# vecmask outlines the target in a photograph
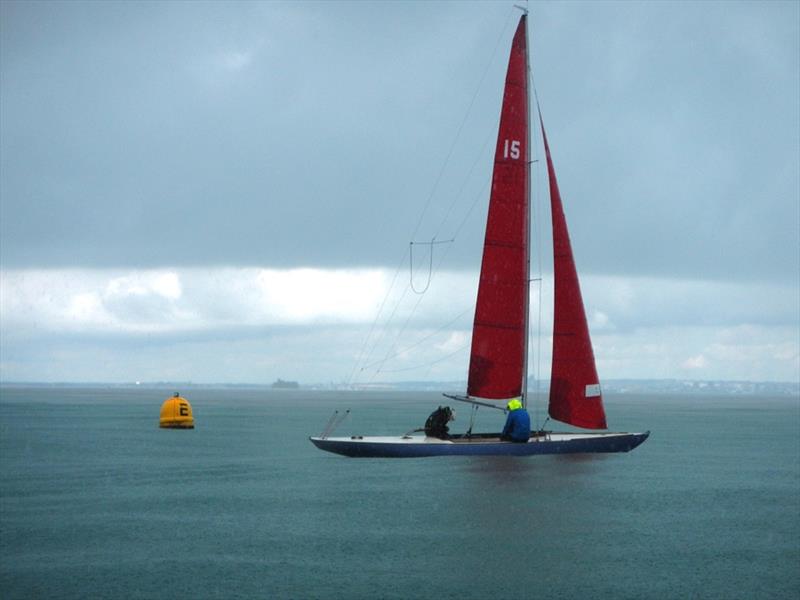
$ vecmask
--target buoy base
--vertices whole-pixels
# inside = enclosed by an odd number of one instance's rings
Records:
[[[194,423],[160,423],[159,426],[161,428],[186,429],[194,429]]]

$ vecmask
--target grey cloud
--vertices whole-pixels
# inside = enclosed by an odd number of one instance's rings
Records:
[[[0,125],[0,258],[4,267],[233,265],[296,266],[395,266],[404,251],[509,13],[508,5],[488,3],[240,3],[3,3],[0,24]],[[758,279],[797,281],[800,262],[798,179],[798,4],[794,3],[588,4],[539,4],[533,14],[533,64],[579,264],[583,272],[737,280]],[[448,256],[447,268],[477,269],[492,144],[481,154],[483,143],[495,135],[508,35],[508,26],[417,237],[447,236],[466,223]],[[451,204],[450,220],[438,229]]]

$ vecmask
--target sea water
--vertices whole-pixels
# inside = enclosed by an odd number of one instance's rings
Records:
[[[797,598],[800,594],[800,404],[797,397],[621,396],[606,397],[608,418],[613,430],[652,431],[651,439],[630,454],[526,457],[449,457],[410,459],[351,459],[318,451],[307,439],[321,431],[334,409],[351,409],[338,434],[401,434],[420,425],[444,398],[432,393],[359,393],[230,389],[98,389],[0,388],[0,595],[4,598],[610,598]],[[178,390],[192,402],[196,430],[164,430],[157,428],[160,404]],[[498,430],[503,413],[481,408],[475,430]],[[462,432],[468,425],[470,409],[461,406],[453,430]]]

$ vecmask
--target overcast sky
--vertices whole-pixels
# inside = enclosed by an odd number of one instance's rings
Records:
[[[3,1],[0,5],[0,375],[2,381],[121,381],[270,382],[279,377],[308,383],[465,378],[493,150],[509,45],[519,13],[510,2],[31,3]],[[557,171],[582,284],[601,378],[671,378],[799,381],[800,361],[800,3],[777,2],[531,2],[532,68]],[[552,312],[546,183],[537,162],[534,185],[536,261],[546,278],[532,320],[541,322],[541,342],[534,340],[533,371],[548,374]],[[409,289],[408,242],[455,239],[435,247],[433,276],[425,295]],[[418,245],[413,280],[417,290],[429,283],[426,247]]]

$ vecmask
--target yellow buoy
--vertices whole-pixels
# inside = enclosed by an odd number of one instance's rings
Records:
[[[160,418],[159,427],[164,428],[194,429],[194,423],[191,406],[188,401],[177,393],[172,397],[167,399],[162,405],[160,413]]]

